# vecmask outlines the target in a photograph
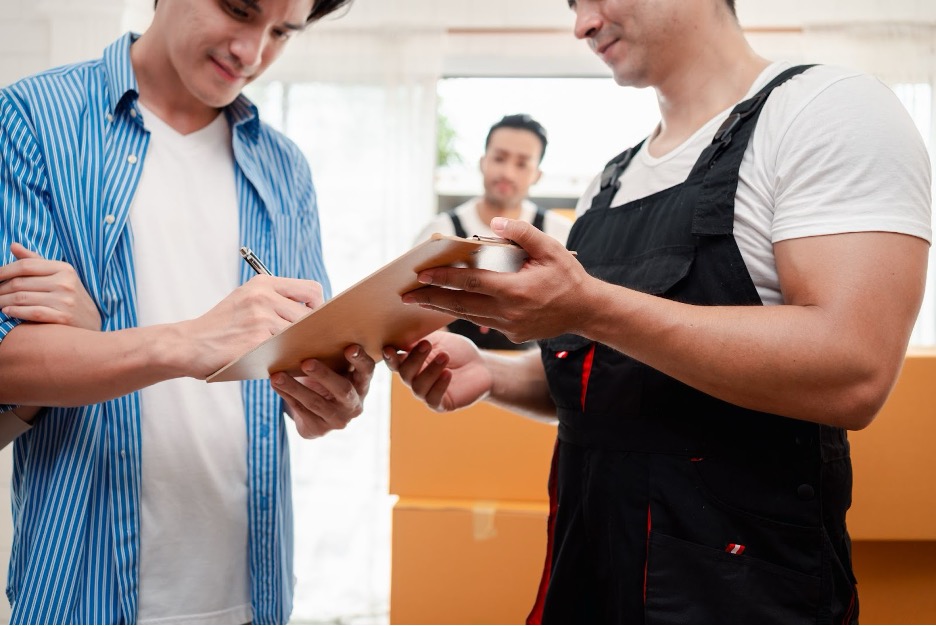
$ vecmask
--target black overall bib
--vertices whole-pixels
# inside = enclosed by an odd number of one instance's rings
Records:
[[[566,335],[540,342],[550,391],[558,408],[559,429],[550,482],[551,507],[546,568],[530,623],[856,623],[858,611],[845,517],[851,498],[851,468],[848,443],[843,430],[741,408],[704,394],[610,348],[578,336]],[[684,183],[618,207],[610,207],[621,174],[640,146],[618,155],[604,171],[598,196],[572,229],[568,244],[591,275],[635,290],[694,305],[758,306],[762,304],[733,236],[734,201],[742,158],[764,103],[774,87],[807,68],[793,68],[780,75],[753,98],[738,105],[701,156]]]

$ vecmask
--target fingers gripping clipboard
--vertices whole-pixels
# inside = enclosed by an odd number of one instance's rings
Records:
[[[282,371],[301,376],[300,362],[315,357],[339,372],[348,365],[342,351],[349,345],[360,344],[375,361],[381,361],[383,346],[406,346],[453,321],[453,316],[424,309],[417,305],[403,305],[401,295],[422,286],[417,280],[417,274],[424,269],[442,266],[463,266],[502,272],[517,272],[528,257],[523,249],[505,240],[481,238],[463,238],[434,234],[432,238],[418,245],[341,293],[248,352],[229,363],[207,378],[207,382],[216,382],[268,378],[271,373]]]

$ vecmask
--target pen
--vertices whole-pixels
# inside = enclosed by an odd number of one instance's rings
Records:
[[[271,275],[271,273],[261,260],[255,255],[251,249],[243,245],[240,249],[240,254],[244,259],[257,274],[266,275]]]

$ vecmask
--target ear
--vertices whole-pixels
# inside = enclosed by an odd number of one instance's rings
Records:
[[[541,178],[542,174],[542,170],[538,168],[537,167],[536,173],[531,183],[531,185],[535,185]]]
[[[485,167],[486,153],[480,157],[479,160],[479,169],[483,172]]]

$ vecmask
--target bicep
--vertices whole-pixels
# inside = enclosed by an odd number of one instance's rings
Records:
[[[905,234],[886,232],[861,232],[790,239],[774,245],[778,273],[785,304],[816,308],[842,341],[856,342],[879,357],[902,358],[921,303],[924,289],[929,245],[925,240]]]

